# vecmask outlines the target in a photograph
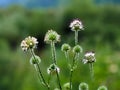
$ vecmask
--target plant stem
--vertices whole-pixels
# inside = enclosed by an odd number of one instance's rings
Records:
[[[78,31],[75,31],[75,45],[79,44],[78,43]]]
[[[52,40],[51,45],[52,56],[53,62],[56,66],[57,65],[56,56],[55,44]],[[57,77],[60,90],[62,90],[62,87],[61,87],[59,75],[57,70],[56,68],[56,73]]]
[[[94,72],[93,67],[93,63],[89,63],[90,72],[92,81],[94,81]]]
[[[55,43],[53,42],[51,42],[51,49],[53,62],[56,66],[56,63],[57,65],[56,56]]]
[[[69,56],[68,51],[64,53],[66,54],[65,55],[68,65],[70,64]]]
[[[47,87],[48,90],[50,90],[50,88],[48,84],[46,82],[41,71],[41,69],[38,63],[36,65],[40,76],[41,76],[42,81],[43,85]],[[36,58],[33,50],[31,49],[30,48],[31,53],[35,60],[36,60]]]
[[[70,72],[70,90],[72,90],[72,79],[74,68],[75,63],[75,59],[76,53],[73,58],[73,60]]]

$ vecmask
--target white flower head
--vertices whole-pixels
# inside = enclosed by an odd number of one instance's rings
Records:
[[[57,70],[58,74],[60,71],[59,66],[58,68],[55,64],[51,64],[47,70],[47,73],[50,74],[55,74]]]
[[[36,47],[38,43],[37,39],[34,37],[28,36],[28,37],[24,39],[21,43],[21,45],[20,45],[23,51],[27,51],[27,50],[36,48]]]
[[[84,30],[83,25],[81,21],[77,19],[76,19],[71,22],[69,27],[70,27],[72,31],[77,31]]]
[[[44,41],[47,43],[55,42],[54,43],[60,42],[60,36],[57,32],[52,30],[48,30],[48,31],[45,36]]]
[[[82,62],[85,64],[88,63],[92,63],[96,61],[95,54],[93,51],[89,51],[91,52],[86,52],[84,56],[84,58]]]

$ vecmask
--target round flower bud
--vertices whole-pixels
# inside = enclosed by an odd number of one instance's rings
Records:
[[[73,52],[76,53],[82,53],[82,47],[80,45],[76,45],[75,47],[74,45]]]
[[[57,88],[56,88],[53,90],[61,90]]]
[[[56,74],[56,70],[59,74],[60,70],[55,64],[51,64],[47,70],[47,73],[50,74]]]
[[[83,26],[81,21],[77,19],[76,19],[71,22],[69,27],[70,27],[72,31],[77,31],[84,30]]]
[[[21,47],[23,51],[27,51],[27,50],[36,48],[36,47],[38,43],[37,39],[34,37],[28,36],[28,37],[24,39],[21,43]]]
[[[88,84],[83,82],[81,84],[80,82],[79,89],[80,90],[88,90],[89,88]]]
[[[95,53],[91,51],[90,52],[86,52],[84,56],[84,58],[82,62],[85,64],[88,63],[92,63],[96,61],[95,57]]]
[[[60,36],[57,32],[52,30],[48,30],[48,31],[45,36],[44,41],[47,43],[55,42],[54,43],[60,42]]]
[[[64,52],[66,52],[70,50],[71,49],[70,45],[65,43],[65,44],[62,45],[61,50]]]
[[[106,86],[101,86],[96,90],[108,90]]]
[[[63,85],[64,89],[65,90],[70,90],[70,83],[68,83],[70,82],[66,83]]]
[[[35,58],[33,55],[30,59],[30,63],[34,65],[37,64],[39,64],[41,61],[40,57],[36,55],[35,54]]]

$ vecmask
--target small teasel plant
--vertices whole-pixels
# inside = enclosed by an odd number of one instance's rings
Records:
[[[97,90],[108,90],[106,86],[102,85],[103,86],[99,86]]]
[[[71,30],[75,32],[75,45],[79,44],[78,43],[78,32],[82,30],[84,30],[82,22],[78,19],[76,19],[71,22],[69,28],[70,26]]]
[[[70,74],[70,90],[72,90],[72,82],[73,72],[75,68],[76,66],[77,68],[77,63],[75,62],[79,59],[79,55],[82,51],[82,49],[80,45],[78,45],[78,32],[82,30],[84,30],[83,26],[81,21],[77,19],[76,19],[71,22],[69,28],[70,26],[71,30],[75,32],[75,46],[73,48],[73,54],[74,52],[73,60],[71,65]]]
[[[44,41],[49,44],[51,45],[51,50],[53,63],[54,66],[53,65],[52,68],[54,67],[54,70],[57,70],[55,71],[57,76],[57,77],[60,90],[62,90],[61,83],[60,82],[59,71],[57,67],[57,63],[56,54],[55,43],[60,42],[60,36],[57,32],[52,30],[48,30],[48,31],[45,36]],[[50,69],[49,68],[49,70],[50,70]],[[51,74],[51,71],[50,72]]]
[[[87,83],[83,82],[79,84],[79,90],[89,90],[89,87]]]
[[[84,58],[82,62],[85,64],[89,64],[90,74],[91,72],[91,78],[93,82],[94,78],[94,74],[93,63],[96,62],[95,53],[92,51],[87,52],[85,53]]]
[[[23,51],[29,51],[31,54],[30,63],[35,66],[36,72],[37,70],[39,77],[40,75],[40,79],[43,86],[44,84],[45,88],[46,86],[48,90],[50,89],[49,85],[47,84],[45,80],[40,67],[39,64],[41,61],[40,57],[36,55],[35,56],[34,49],[37,48],[38,41],[37,40],[35,37],[28,36],[28,37],[24,39],[21,43],[21,47]]]

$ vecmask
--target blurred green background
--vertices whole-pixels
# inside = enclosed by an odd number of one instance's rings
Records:
[[[60,49],[62,43],[68,43],[72,46],[74,46],[74,32],[70,31],[69,25],[72,20],[78,17],[83,23],[85,30],[79,32],[79,43],[83,48],[84,52],[91,50],[96,52],[96,56],[97,62],[94,64],[95,80],[94,82],[91,81],[90,76],[88,65],[83,65],[80,61],[77,69],[74,73],[73,82],[73,90],[78,90],[78,86],[80,82],[85,82],[89,84],[91,90],[97,90],[98,86],[102,85],[106,85],[108,88],[108,90],[120,90],[120,85],[119,87],[120,79],[120,74],[119,70],[120,66],[120,13],[120,4],[111,2],[105,2],[101,3],[94,0],[58,0],[57,4],[48,6],[36,7],[26,7],[23,5],[13,4],[15,5],[9,5],[6,7],[1,7],[0,10],[0,90],[46,90],[40,83],[38,79],[36,71],[34,70],[34,66],[30,65],[29,61],[30,57],[30,53],[26,53],[21,50],[20,45],[21,41],[26,37],[30,35],[38,38],[39,43],[38,48],[36,51],[37,55],[41,56],[42,62],[40,65],[43,73],[46,78],[48,78],[46,69],[52,61],[51,62],[51,57],[50,46],[44,43],[44,36],[48,29],[52,29],[57,31],[61,36],[61,42],[57,44],[57,57],[59,66],[61,70],[60,76],[62,85],[69,81],[69,69],[66,67],[67,63],[65,57],[63,53]],[[54,75],[51,83],[55,86],[56,84]],[[55,0],[52,0],[51,3],[55,2]],[[82,59],[83,53],[80,58]]]

